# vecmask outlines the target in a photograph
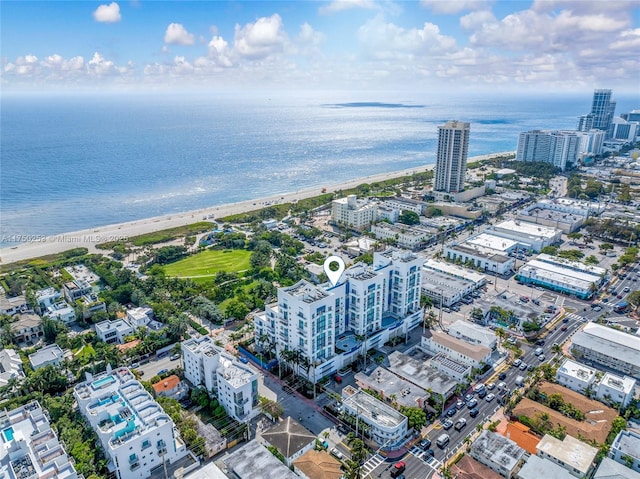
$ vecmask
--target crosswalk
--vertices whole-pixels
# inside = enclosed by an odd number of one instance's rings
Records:
[[[374,454],[362,467],[362,477],[365,478],[381,464],[384,462],[384,458],[378,454]]]
[[[413,455],[435,470],[439,469],[443,465],[442,462],[436,459],[432,456],[428,455],[420,447],[414,446],[408,451]]]
[[[574,313],[568,313],[565,315],[565,319],[566,318],[580,322],[585,322],[587,321],[586,318]]]

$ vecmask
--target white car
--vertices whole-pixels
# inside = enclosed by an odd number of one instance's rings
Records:
[[[487,402],[491,402],[495,397],[496,396],[492,393],[488,394],[485,398],[485,399]]]
[[[520,359],[517,359],[513,364],[514,367],[519,367],[522,362]]]
[[[491,382],[487,384],[486,388],[489,390],[493,390],[495,387],[495,383]]]

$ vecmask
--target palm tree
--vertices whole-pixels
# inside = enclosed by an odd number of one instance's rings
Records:
[[[507,335],[503,328],[500,327],[495,330],[495,334],[498,339],[498,342],[497,347],[500,348],[501,344],[501,340],[505,339]]]
[[[558,354],[562,354],[562,346],[558,344],[554,344],[551,349],[552,352]]]

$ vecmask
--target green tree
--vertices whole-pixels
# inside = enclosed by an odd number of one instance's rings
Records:
[[[404,407],[404,406],[400,408],[400,412],[405,415],[408,419],[408,426],[418,431],[427,423],[427,419],[425,411],[421,408],[415,407]]]
[[[636,310],[640,305],[640,290],[635,290],[637,291],[633,291],[627,296],[627,300],[629,304],[631,304]]]
[[[242,302],[236,298],[234,298],[228,303],[226,310],[226,314],[228,318],[234,318],[238,320],[243,320],[247,315],[250,311],[248,307]]]
[[[410,225],[414,225],[419,223],[420,222],[420,218],[418,214],[412,211],[406,210],[404,210],[399,216],[398,221],[403,224]]]

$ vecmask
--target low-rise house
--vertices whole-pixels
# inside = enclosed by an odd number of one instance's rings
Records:
[[[56,343],[48,345],[29,355],[29,360],[31,365],[34,370],[37,370],[46,366],[57,366],[63,363],[64,357],[64,352]]]
[[[74,479],[83,478],[75,470],[74,463],[59,440],[55,430],[51,428],[47,413],[36,400],[10,411],[4,410],[0,413],[0,425],[3,447],[0,448],[0,476],[9,479]]]
[[[527,453],[513,441],[496,433],[487,430],[483,430],[478,438],[471,444],[469,452],[470,456],[505,478],[510,479],[514,477],[514,472],[523,462]]]
[[[640,473],[640,435],[638,432],[631,430],[624,430],[619,432],[611,445],[609,453],[609,457],[618,463],[627,465],[633,470]]]
[[[497,342],[497,338],[494,332],[490,329],[465,320],[457,320],[450,325],[449,324],[448,334],[456,338],[471,344],[480,345],[484,346],[492,350],[496,349]]]
[[[594,473],[592,479],[640,479],[640,472],[626,466],[607,457],[602,459],[600,464]]]
[[[36,299],[40,308],[44,310],[55,303],[61,298],[62,298],[62,294],[53,287],[49,287],[36,292]]]
[[[116,320],[106,320],[96,324],[95,329],[97,337],[103,341],[110,344],[117,343],[122,345],[125,341],[125,337],[132,335],[135,331],[129,323],[124,319],[118,319]]]
[[[434,354],[442,353],[454,360],[459,361],[476,368],[481,367],[482,364],[486,364],[490,362],[491,354],[491,349],[479,344],[471,344],[440,331],[431,330],[427,330],[423,335],[421,343],[422,348]]]
[[[596,377],[596,369],[589,367],[567,358],[559,368],[556,373],[556,381],[560,384],[574,391],[582,393],[592,388]]]
[[[610,405],[618,404],[620,408],[625,408],[633,398],[636,384],[636,380],[628,376],[618,376],[611,373],[606,373],[598,385],[596,393],[596,397],[600,400]]]
[[[453,478],[460,479],[501,479],[501,476],[489,468],[468,455],[464,455],[461,459],[450,467],[450,471]]]
[[[0,287],[0,314],[8,315],[11,316],[20,313],[25,313],[30,310],[28,304],[24,295],[19,295],[11,297],[8,297],[2,287]]]
[[[239,479],[299,479],[299,477],[295,474],[273,454],[258,442],[256,440],[252,440],[245,445],[235,450],[223,458],[222,462],[226,468],[227,477]]]
[[[154,384],[153,387],[156,397],[160,396],[167,397],[178,400],[184,399],[188,396],[189,390],[188,386],[180,380],[180,378],[176,375],[171,375]]]
[[[573,476],[579,478],[587,477],[591,474],[595,459],[598,449],[583,442],[569,435],[565,436],[564,440],[560,440],[547,434],[542,438],[537,447],[539,457],[547,459],[564,468]]]
[[[574,477],[564,468],[549,460],[539,457],[535,455],[531,455],[516,475],[517,479],[573,479]]]
[[[34,344],[38,342],[43,335],[42,320],[38,315],[29,313],[25,314],[19,314],[17,321],[10,323],[10,326],[14,341],[21,343]]]
[[[396,448],[404,443],[406,439],[408,427],[408,418],[390,406],[370,395],[362,390],[357,390],[349,385],[342,389],[343,407],[346,413],[351,415],[358,420],[363,428],[368,427],[370,436],[378,445],[392,448]]]
[[[532,432],[529,427],[517,421],[513,422],[508,422],[503,434],[503,435],[516,443],[520,447],[530,454],[537,455],[537,446],[541,439],[541,438]]]
[[[388,369],[398,376],[424,390],[431,391],[434,396],[444,398],[445,401],[452,397],[457,386],[457,382],[452,377],[433,366],[430,361],[420,361],[398,351],[395,351],[388,356],[390,366]]]
[[[271,445],[277,449],[283,456],[287,466],[291,467],[294,461],[302,456],[306,453],[314,448],[316,436],[299,423],[289,416],[282,420],[277,425],[263,433],[261,439],[265,446]]]
[[[126,311],[126,317],[127,321],[135,331],[139,327],[146,327],[150,322],[154,320],[154,314],[152,309],[148,307],[136,307],[138,308],[133,308]]]
[[[342,463],[333,457],[325,451],[318,451],[312,449],[293,462],[293,468],[294,472],[304,479],[341,479],[343,476]]]
[[[90,294],[92,291],[92,287],[88,281],[84,280],[72,280],[74,281],[69,281],[63,284],[63,290],[64,296],[70,304],[74,304],[80,299],[84,296]]]
[[[23,366],[21,358],[17,352],[13,349],[4,349],[0,351],[0,388],[8,385],[10,379],[14,378],[18,379],[22,379],[26,376],[23,371]]]

